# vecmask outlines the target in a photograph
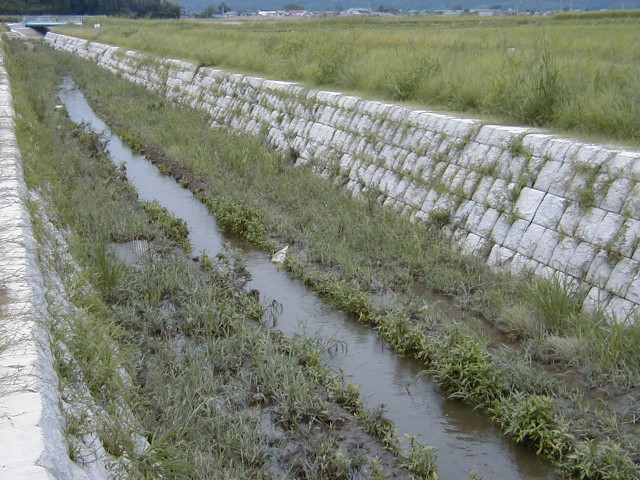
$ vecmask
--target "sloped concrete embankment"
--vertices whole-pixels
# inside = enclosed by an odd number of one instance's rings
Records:
[[[36,261],[36,249],[27,202],[28,193],[22,175],[21,159],[14,131],[14,113],[8,77],[4,64],[4,55],[0,48],[0,284],[2,300],[0,304],[0,345],[7,347],[0,349],[0,450],[0,478],[15,479],[60,479],[83,478],[69,459],[66,442],[62,435],[63,424],[57,387],[58,383],[53,364],[46,324],[45,288],[41,272]]]
[[[306,89],[294,83],[274,81],[199,66],[183,61],[157,58],[95,42],[49,33],[45,40],[55,48],[72,52],[176,102],[207,111],[215,124],[268,138],[273,145],[304,163],[311,162],[320,174],[339,182],[355,194],[366,193],[416,219],[449,219],[447,229],[465,252],[485,257],[487,263],[519,274],[530,271],[543,276],[556,275],[571,283],[583,282],[589,289],[584,308],[602,308],[622,321],[631,321],[637,313],[640,299],[640,153],[575,141],[528,128],[486,125],[482,122],[367,100],[338,93]]]

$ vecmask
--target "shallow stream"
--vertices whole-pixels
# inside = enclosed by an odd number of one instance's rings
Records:
[[[206,207],[170,177],[164,176],[144,156],[133,153],[94,113],[70,78],[66,78],[58,95],[74,122],[86,121],[95,131],[107,131],[110,155],[116,164],[125,163],[129,180],[143,200],[156,200],[175,215],[187,221],[194,256],[206,251],[211,257],[223,249],[223,243],[231,243],[242,250],[246,267],[252,277],[247,288],[259,290],[263,304],[276,300],[282,307],[282,311],[273,322],[275,327],[290,335],[303,332],[336,340],[343,348],[338,349],[330,362],[337,368],[344,368],[345,380],[357,385],[370,406],[384,403],[387,417],[394,422],[399,436],[414,435],[421,441],[438,449],[437,463],[439,478],[445,480],[467,479],[470,471],[476,471],[484,480],[553,479],[551,467],[528,450],[517,445],[502,435],[498,427],[466,405],[445,398],[428,376],[419,374],[425,368],[415,361],[396,354],[381,340],[373,329],[362,325],[323,301],[313,291],[291,279],[285,272],[277,269],[269,260],[267,254],[247,244],[225,236]]]

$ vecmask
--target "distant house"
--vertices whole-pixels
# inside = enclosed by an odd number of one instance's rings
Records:
[[[278,12],[276,11],[266,11],[260,10],[258,13],[259,16],[271,17],[272,16],[278,16]]]
[[[308,15],[308,12],[305,10],[295,9],[291,9],[293,10],[287,10],[287,14],[291,16],[304,16]]]
[[[343,13],[346,15],[371,15],[371,10],[364,8],[352,8],[347,10]]]

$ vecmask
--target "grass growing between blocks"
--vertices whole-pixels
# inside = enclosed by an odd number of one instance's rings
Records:
[[[317,178],[308,167],[294,167],[286,157],[275,154],[259,141],[209,129],[206,117],[199,113],[173,108],[144,90],[118,82],[93,66],[50,51],[46,54],[68,61],[77,82],[102,116],[171,163],[185,168],[205,185],[199,196],[217,215],[226,217],[226,227],[272,250],[283,243],[291,244],[295,254],[286,265],[294,276],[317,289],[324,296],[359,319],[374,326],[398,352],[419,358],[446,392],[490,413],[516,441],[529,445],[554,462],[566,477],[582,475],[586,478],[634,478],[638,472],[633,460],[639,450],[633,403],[638,396],[638,327],[604,326],[600,317],[579,314],[580,294],[549,282],[510,278],[487,270],[479,261],[461,256],[435,228],[414,224],[370,201],[352,199],[331,183]],[[517,347],[503,348],[487,337],[477,325],[452,321],[450,311],[439,311],[411,293],[423,286],[451,296],[467,312],[480,315],[494,322],[518,341]],[[613,395],[626,394],[629,400],[609,405],[592,400],[577,385],[583,383],[606,390]],[[396,301],[379,305],[372,301],[371,295],[394,292]],[[373,420],[371,431],[385,432],[384,422]],[[556,368],[536,366],[533,361],[555,363]],[[575,382],[567,382],[556,372],[569,373]],[[622,474],[609,477],[610,463]],[[422,465],[417,459],[406,457],[406,464]],[[356,405],[344,391],[345,405]],[[148,315],[160,322],[162,315]]]
[[[27,184],[32,192],[30,208],[40,249],[39,260],[47,278],[51,338],[63,401],[70,457],[90,471],[103,463],[113,477],[137,478],[349,478],[358,474],[380,479],[392,475],[434,478],[433,451],[418,445],[405,456],[386,448],[361,428],[378,433],[383,441],[393,446],[392,433],[370,428],[381,421],[377,413],[360,408],[342,409],[334,400],[337,391],[355,391],[325,367],[323,351],[327,348],[315,339],[302,337],[289,339],[261,328],[262,308],[244,289],[244,270],[233,254],[203,259],[198,265],[185,255],[186,229],[159,206],[140,203],[130,185],[120,176],[106,154],[100,136],[72,124],[61,109],[55,109],[54,93],[60,84],[61,72],[74,68],[65,59],[40,52],[28,53],[20,42],[8,46],[17,120],[16,132],[22,152]],[[108,243],[147,240],[151,248],[140,266],[127,265],[106,251]],[[342,431],[358,432],[358,443],[342,441]]]

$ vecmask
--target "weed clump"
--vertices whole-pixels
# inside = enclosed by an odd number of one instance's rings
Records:
[[[257,210],[239,202],[235,198],[228,196],[222,196],[210,198],[202,198],[207,206],[215,216],[219,224],[225,229],[232,233],[242,237],[260,246],[268,246],[263,219],[261,214]]]

